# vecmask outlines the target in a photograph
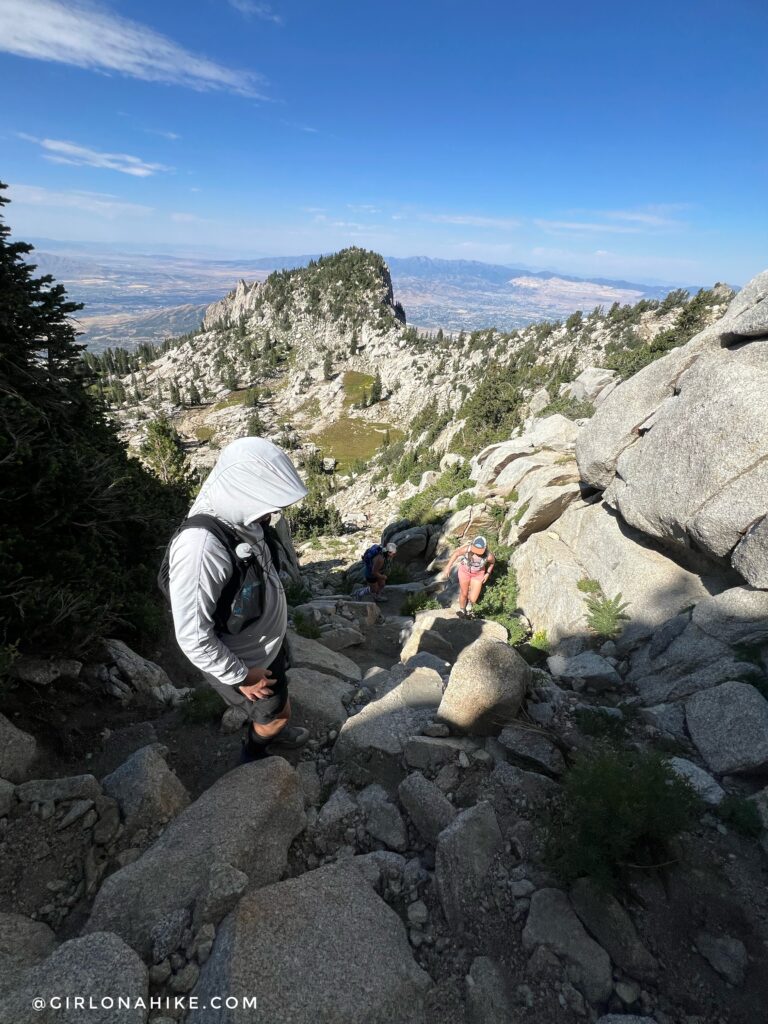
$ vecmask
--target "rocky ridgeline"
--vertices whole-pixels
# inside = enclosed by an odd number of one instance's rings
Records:
[[[238,400],[245,388],[260,388],[259,413],[265,435],[278,442],[312,443],[313,436],[350,415],[361,421],[403,428],[424,407],[426,395],[442,411],[458,412],[467,394],[489,366],[506,366],[523,351],[533,348],[542,364],[573,357],[578,372],[598,361],[608,348],[626,335],[628,323],[599,310],[575,323],[535,325],[507,335],[494,329],[430,340],[405,326],[402,309],[396,304],[389,272],[380,255],[351,248],[312,266],[272,275],[264,282],[251,284],[241,281],[229,295],[207,308],[202,331],[169,350],[138,373],[121,379],[129,400],[117,410],[130,446],[138,448],[143,440],[146,422],[161,413],[171,418],[183,437],[193,444],[189,454],[196,465],[211,466],[219,447],[245,434],[253,410]],[[647,344],[677,323],[686,308],[682,296],[676,305],[642,310],[631,321],[638,343]],[[346,371],[382,377],[384,401],[366,409],[351,410],[343,379]],[[378,489],[369,474],[338,497],[343,507],[374,510]],[[706,310],[706,319],[718,319],[730,292],[718,285]],[[461,424],[455,423],[437,440],[446,450]],[[188,400],[193,383],[205,404],[189,408]],[[171,385],[178,388],[181,404],[170,400]]]

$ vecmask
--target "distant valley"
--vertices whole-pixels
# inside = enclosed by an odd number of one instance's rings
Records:
[[[311,255],[230,260],[219,260],[203,257],[118,252],[39,239],[33,258],[41,273],[50,273],[66,287],[70,296],[86,306],[79,318],[84,340],[94,351],[121,344],[131,348],[145,341],[158,341],[197,329],[206,305],[223,297],[242,278],[248,281],[264,280],[271,271],[307,265]],[[670,288],[606,279],[583,279],[554,272],[484,263],[475,261],[387,257],[394,288],[405,309],[408,322],[420,327],[468,331],[493,326],[505,331],[543,319],[560,319],[577,309],[590,310],[615,303],[632,304],[643,298],[662,298]]]

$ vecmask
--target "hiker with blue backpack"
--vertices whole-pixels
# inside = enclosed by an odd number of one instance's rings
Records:
[[[185,520],[170,542],[157,581],[170,598],[176,637],[181,649],[228,705],[246,712],[247,728],[241,759],[244,763],[268,756],[274,750],[299,748],[309,740],[308,730],[290,725],[290,704],[287,685],[287,660],[284,645],[287,628],[287,600],[279,572],[279,552],[275,534],[269,524],[271,516],[305,497],[308,492],[287,454],[266,439],[249,437],[238,440],[224,448]]]
[[[362,556],[364,566],[365,586],[358,591],[356,597],[361,598],[372,597],[374,601],[380,602],[384,600],[382,593],[387,583],[389,564],[398,550],[396,545],[391,542],[384,546],[377,544],[370,546]]]

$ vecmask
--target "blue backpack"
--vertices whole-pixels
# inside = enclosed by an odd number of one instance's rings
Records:
[[[383,547],[379,544],[374,544],[366,550],[362,557],[362,561],[364,562],[366,575],[370,575],[373,570],[373,562],[377,556],[384,553]]]

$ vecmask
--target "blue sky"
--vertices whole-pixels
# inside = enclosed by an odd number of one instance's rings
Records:
[[[656,281],[742,283],[768,265],[768,78],[765,61],[768,15],[766,0],[648,0],[642,5],[600,0],[505,0],[391,0],[386,4],[357,0],[154,0],[0,0],[0,87],[9,98],[0,111],[0,178],[12,184],[9,219],[17,236],[194,248],[218,256],[296,254],[360,244],[394,256],[425,255],[557,268],[571,273]]]

